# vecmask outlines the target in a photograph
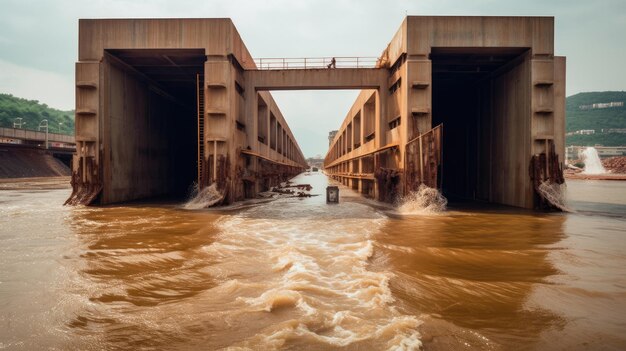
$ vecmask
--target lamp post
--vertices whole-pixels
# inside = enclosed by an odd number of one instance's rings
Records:
[[[14,119],[13,128],[22,128],[22,125],[25,124],[22,117],[19,117]]]
[[[60,129],[61,131],[61,125],[64,123],[60,122],[58,124],[58,134],[61,134]]]
[[[46,129],[45,150],[46,149],[48,149],[48,134],[49,130],[48,121],[49,120],[45,119],[41,121],[39,125],[39,131],[41,131],[41,128],[45,127]],[[45,122],[45,125],[42,124]]]

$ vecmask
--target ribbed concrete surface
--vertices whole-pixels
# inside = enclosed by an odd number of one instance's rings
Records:
[[[37,177],[69,176],[71,173],[69,168],[59,160],[48,154],[43,150],[28,148],[1,145],[0,148],[0,178],[14,178]]]

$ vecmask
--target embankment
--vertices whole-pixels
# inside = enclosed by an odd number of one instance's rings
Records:
[[[62,162],[54,157],[50,153],[45,150],[33,148],[10,145],[0,145],[0,178],[21,178],[44,177],[48,177],[69,176],[71,173],[70,169]]]

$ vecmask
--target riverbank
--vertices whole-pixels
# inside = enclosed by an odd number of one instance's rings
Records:
[[[594,174],[572,173],[564,172],[564,176],[566,179],[587,180],[604,180],[625,181],[626,179],[626,174],[614,174],[610,173],[602,174]]]
[[[71,176],[71,171],[68,166],[53,156],[50,152],[46,150],[16,145],[6,145],[4,144],[0,146],[0,179],[13,178],[50,177],[67,176]]]
[[[40,177],[18,178],[0,178],[0,190],[42,190],[63,189],[71,187],[70,180],[71,177],[67,176],[58,176],[56,177]]]

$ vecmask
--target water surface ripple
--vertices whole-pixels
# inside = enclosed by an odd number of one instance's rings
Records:
[[[169,203],[97,207],[61,207],[70,190],[66,187],[38,189],[14,187],[0,192],[0,349],[100,350],[105,349],[235,350],[306,349],[314,350],[455,349],[501,350],[522,349],[626,349],[626,239],[626,183],[569,181],[569,204],[577,213],[547,214],[501,207],[451,204],[446,212],[405,212],[364,199],[342,186],[340,204],[327,206],[323,195],[328,181],[322,174],[299,175],[294,182],[312,184],[315,197],[254,201],[220,210],[186,210],[181,204]]]

